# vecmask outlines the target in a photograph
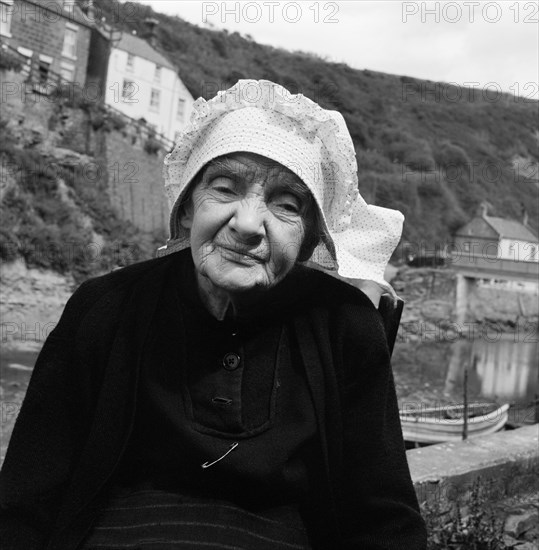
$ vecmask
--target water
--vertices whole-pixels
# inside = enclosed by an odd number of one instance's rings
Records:
[[[493,402],[499,404],[510,403],[509,424],[514,425],[532,423],[535,418],[535,402],[539,395],[539,370],[538,355],[539,347],[537,333],[524,335],[500,334],[493,338],[459,339],[453,342],[429,342],[396,344],[393,362],[400,404],[408,406],[435,406],[439,404],[462,404],[464,399],[464,377],[467,370],[467,393],[469,402]]]
[[[539,391],[538,384],[538,340],[526,342],[515,342],[512,337],[508,336],[493,342],[488,342],[483,339],[477,340],[461,340],[454,343],[445,381],[445,389],[448,393],[457,394],[462,391],[464,376],[464,368],[468,369],[468,388],[472,395],[485,397],[497,401],[524,404],[531,402]]]
[[[0,354],[0,386],[4,394],[4,400],[7,398],[6,393],[11,393],[13,388],[26,389],[34,365],[38,355],[37,351],[2,350]]]

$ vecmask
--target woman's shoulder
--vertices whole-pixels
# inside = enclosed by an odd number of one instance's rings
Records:
[[[82,283],[78,290],[85,292],[100,292],[113,289],[128,288],[145,278],[154,275],[156,276],[179,258],[177,257],[185,251],[182,252],[167,256],[146,260],[115,269],[108,273],[88,279]]]
[[[163,279],[167,268],[177,260],[177,254],[148,260],[117,269],[105,274],[88,279],[77,288],[67,303],[64,313],[71,317],[82,318],[91,310],[100,309],[111,311],[118,308],[125,299],[134,292],[139,284],[144,285],[152,281],[158,282]]]
[[[382,316],[369,297],[359,289],[326,273],[307,267],[302,267],[294,273],[299,291],[305,298],[305,306],[309,316],[322,322],[333,335],[338,335],[338,338],[346,338],[383,347],[387,346]]]
[[[361,290],[323,271],[306,266],[299,265],[294,269],[293,276],[294,286],[304,295],[309,296],[310,302],[314,305],[324,306],[332,309],[345,307],[358,308],[368,311],[376,312],[377,310],[370,298]]]

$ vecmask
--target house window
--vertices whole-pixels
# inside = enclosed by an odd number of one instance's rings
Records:
[[[510,245],[509,243],[508,252],[509,256],[512,256],[514,260],[515,258],[515,243],[511,243]]]
[[[150,110],[155,111],[159,111],[160,97],[160,90],[154,89],[152,88],[151,92],[150,103]]]
[[[463,244],[463,248],[464,252],[470,253],[470,243],[468,242],[464,242]]]
[[[126,66],[126,71],[133,72],[134,70],[134,57],[132,54],[128,53],[127,57]]]
[[[532,246],[531,248],[530,259],[532,261],[536,261],[537,259],[537,252],[538,250],[536,246]]]
[[[17,47],[17,51],[26,58],[26,61],[21,69],[21,73],[25,76],[31,75],[32,67],[32,61],[33,51],[23,47]]]
[[[61,62],[60,67],[60,73],[62,81],[70,82],[74,82],[75,78],[75,65],[71,63],[65,62]]]
[[[158,83],[161,82],[162,67],[156,64],[154,76],[154,81]]]
[[[39,55],[38,76],[40,84],[46,84],[49,78],[49,72],[51,64],[53,59],[51,57],[43,55]]]
[[[122,89],[122,101],[125,103],[137,103],[137,101],[134,97],[138,88],[135,82],[130,80],[124,79]]]
[[[176,117],[177,121],[182,122],[184,121],[185,107],[185,99],[180,97],[179,99],[178,97],[177,110],[177,115]]]
[[[63,46],[62,55],[69,58],[73,59],[77,59],[77,29],[74,25],[66,24]]]
[[[13,0],[0,0],[0,35],[7,37],[11,37],[12,36],[10,32],[11,27],[11,23],[13,11]]]

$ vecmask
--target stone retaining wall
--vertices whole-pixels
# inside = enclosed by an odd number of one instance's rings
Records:
[[[539,490],[539,477],[536,472],[539,465],[539,425],[535,424],[514,430],[500,432],[455,443],[446,443],[406,451],[413,481],[420,502],[434,503],[435,501],[448,506],[455,502],[463,503],[468,499],[473,483],[479,478],[489,487],[487,497],[494,500],[512,496],[525,492]]]

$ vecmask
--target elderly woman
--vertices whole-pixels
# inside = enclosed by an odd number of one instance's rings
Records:
[[[269,81],[243,81],[209,101],[198,100],[189,126],[165,161],[166,188],[171,204],[171,237],[158,258],[85,282],[68,302],[62,317],[39,356],[1,473],[1,529],[3,549],[262,549],[424,549],[426,536],[406,462],[387,343],[373,290],[393,292],[383,278],[384,267],[400,236],[402,214],[366,204],[358,194],[354,148],[342,117]],[[371,297],[355,287],[361,281]]]

